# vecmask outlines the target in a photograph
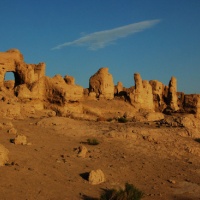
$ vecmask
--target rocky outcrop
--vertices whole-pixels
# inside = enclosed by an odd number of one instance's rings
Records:
[[[135,86],[128,88],[124,88],[122,83],[119,81],[115,87],[114,84],[112,75],[108,72],[108,68],[101,68],[89,79],[89,88],[83,90],[83,87],[76,85],[74,77],[67,75],[63,78],[61,75],[57,75],[52,78],[45,76],[45,63],[33,64],[28,64],[24,62],[23,56],[18,49],[12,49],[5,52],[0,52],[0,103],[6,103],[6,106],[1,106],[0,113],[4,116],[13,118],[20,117],[22,109],[27,113],[34,113],[38,108],[32,108],[33,104],[39,105],[39,110],[44,108],[51,109],[63,116],[67,116],[71,113],[76,113],[83,114],[84,110],[80,100],[94,100],[105,99],[110,100],[115,97],[119,97],[122,100],[130,102],[135,110],[144,109],[152,111],[163,112],[166,114],[170,114],[174,112],[183,112],[195,114],[196,118],[200,118],[200,104],[199,95],[186,95],[183,93],[177,91],[177,81],[175,77],[172,77],[168,86],[156,80],[147,81],[142,79],[139,73],[135,73],[134,76]],[[4,81],[7,72],[13,72],[15,80]],[[25,103],[26,107],[20,106],[21,102]],[[29,106],[31,109],[27,109]]]
[[[75,79],[72,77],[67,75],[63,78],[61,75],[57,75],[52,78],[45,76],[45,63],[33,64],[27,64],[25,63],[22,55],[18,49],[12,49],[6,52],[0,53],[0,85],[1,91],[5,91],[5,94],[9,90],[13,90],[15,95],[19,99],[23,101],[26,100],[35,100],[39,99],[39,100],[53,104],[57,104],[61,106],[69,106],[69,102],[79,101],[83,96],[83,89],[81,86],[75,85]],[[15,79],[14,81],[8,81],[4,82],[6,72],[13,72]]]
[[[64,77],[65,82],[69,85],[75,85],[75,81],[74,77],[67,75]]]
[[[196,115],[195,116],[200,119],[200,95],[199,97],[198,95],[197,99],[196,103],[197,101],[196,106]]]
[[[114,91],[115,95],[120,95],[120,92],[123,92],[123,83],[122,82],[118,82],[116,86],[115,87],[115,93]]]
[[[96,93],[96,97],[98,98],[113,99],[114,97],[114,84],[112,75],[108,72],[108,68],[100,68],[91,78],[90,76],[89,85],[89,90],[90,92],[94,92]]]
[[[44,76],[45,72],[45,63],[33,64],[26,64],[24,61],[23,56],[18,49],[12,49],[5,52],[0,52],[0,87],[4,87],[4,80],[6,72],[13,72],[13,73],[15,77],[15,86],[22,84],[26,84],[29,85],[37,81],[42,77]]]
[[[194,113],[196,113],[198,109],[197,108],[198,104],[198,100],[200,97],[200,95],[196,94],[192,94],[188,95],[184,95],[183,107],[186,113],[196,114]]]
[[[80,86],[73,84],[67,84],[66,82],[61,75],[57,75],[52,78],[45,76],[35,83],[28,89],[26,85],[25,84],[18,86],[17,86],[15,90],[17,95],[20,99],[24,99],[28,98],[35,99],[45,100],[51,103],[60,105],[62,106],[71,101],[76,101],[80,100],[83,96],[83,88]]]
[[[164,84],[159,81],[155,80],[152,80],[150,81],[149,82],[152,87],[153,99],[153,100],[156,112],[157,111],[163,111],[163,110],[166,106],[165,101],[164,103],[164,98],[165,88]]]
[[[135,73],[134,76],[135,83],[135,87],[134,91],[129,94],[131,104],[136,107],[145,109],[154,110],[153,95],[152,88],[149,82],[145,80],[143,81],[139,73]]]
[[[170,108],[174,111],[180,110],[179,109],[178,104],[177,89],[177,81],[175,77],[172,77],[169,83],[168,97],[167,101],[168,101],[167,103]]]

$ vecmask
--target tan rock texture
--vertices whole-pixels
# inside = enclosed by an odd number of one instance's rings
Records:
[[[169,83],[168,98],[168,104],[172,110],[177,111],[179,109],[178,104],[177,89],[177,81],[175,77],[172,77]]]
[[[27,143],[27,139],[25,135],[20,134],[16,136],[14,140],[14,144],[21,145],[26,145]]]
[[[113,77],[108,71],[107,67],[100,68],[89,80],[89,88],[85,89],[77,84],[76,86],[74,77],[67,75],[63,77],[60,75],[56,75],[52,78],[45,76],[45,63],[33,64],[28,64],[24,62],[23,56],[19,50],[15,49],[11,49],[5,52],[0,52],[0,103],[8,103],[4,106],[1,106],[0,113],[3,117],[19,118],[24,111],[29,110],[19,104],[23,103],[32,102],[40,101],[40,109],[51,109],[63,116],[67,116],[71,113],[80,114],[83,110],[80,105],[73,103],[76,102],[80,102],[84,99],[89,100],[87,101],[102,99],[111,100],[115,97],[120,97],[120,99],[131,103],[132,106],[136,109],[145,109],[158,112],[164,112],[168,114],[172,112],[183,112],[195,114],[198,119],[199,117],[200,108],[197,94],[188,95],[177,91],[177,81],[175,77],[171,77],[168,87],[156,80],[147,81],[142,79],[139,73],[135,73],[134,76],[135,86],[128,88],[124,88],[122,83],[118,82],[116,86],[114,86]],[[4,81],[7,72],[13,72],[15,80]],[[35,112],[32,108],[29,113],[33,113]]]
[[[62,106],[69,105],[69,102],[79,101],[83,96],[83,89],[81,86],[75,85],[75,79],[72,77],[67,75],[63,78],[61,75],[57,75],[52,78],[45,76],[45,63],[33,64],[27,64],[25,63],[22,55],[19,50],[15,49],[8,50],[10,51],[0,53],[0,85],[1,91],[4,91],[6,93],[5,96],[7,96],[8,90],[12,90],[14,89],[13,93],[9,93],[12,95],[23,101],[26,100],[38,100],[48,102],[52,104],[56,104]],[[5,82],[4,80],[6,72],[13,72],[16,81],[9,81]],[[18,111],[19,113],[14,112],[17,108],[13,109],[7,108],[10,109],[3,113],[8,116],[20,115],[20,110]]]
[[[124,91],[123,90],[123,83],[122,82],[118,82],[116,86],[115,87],[115,93],[116,95],[120,95],[120,92]]]
[[[156,111],[162,111],[165,107],[165,103],[163,98],[164,94],[164,88],[165,88],[164,84],[159,81],[155,80],[153,80],[149,81],[149,82],[152,87],[153,98],[154,104]]]
[[[199,98],[200,96],[200,95],[192,94],[190,95],[184,95],[184,101],[183,106],[186,112],[191,113],[195,113],[196,111],[197,102],[197,98]]]
[[[6,72],[13,72],[15,77],[15,87],[16,85],[25,84],[23,83],[28,84],[28,85],[33,83],[40,79],[45,73],[45,63],[33,64],[26,64],[24,61],[23,56],[18,49],[12,49],[5,52],[0,52],[0,87],[4,86],[4,79]]]
[[[88,151],[86,147],[84,145],[80,145],[82,146],[79,146],[78,151],[78,157],[85,158]]]
[[[197,101],[196,106],[196,117],[200,119],[200,95],[198,98],[197,96],[197,100],[196,103]]]
[[[14,128],[9,129],[8,132],[10,134],[17,134],[17,129],[13,127]]]
[[[57,75],[52,78],[46,77],[44,77],[39,81],[35,84],[33,86],[31,89],[33,96],[40,98],[42,100],[47,100],[51,103],[54,103],[60,105],[66,105],[64,104],[70,101],[76,101],[80,100],[83,96],[83,87],[76,85],[67,84],[61,75]]]
[[[75,85],[75,81],[74,77],[67,75],[64,77],[65,82],[69,85]]]
[[[97,96],[98,97],[108,99],[113,99],[114,97],[114,84],[112,75],[108,72],[108,68],[100,68],[91,78],[90,76],[89,85],[89,91],[91,92],[95,92]]]
[[[140,108],[152,110],[154,110],[153,95],[152,88],[149,82],[145,80],[143,81],[139,73],[135,73],[134,76],[135,83],[135,87],[134,91],[129,94],[130,96],[130,101],[132,105],[137,107]]]
[[[150,112],[152,113],[148,113],[145,117],[147,120],[148,121],[158,121],[164,119],[164,114],[159,112]]]
[[[4,166],[8,161],[9,160],[8,155],[9,152],[8,149],[6,149],[1,143],[0,145],[0,166]]]
[[[95,185],[105,182],[105,176],[102,170],[98,169],[99,170],[92,170],[89,174],[89,183],[93,185]]]

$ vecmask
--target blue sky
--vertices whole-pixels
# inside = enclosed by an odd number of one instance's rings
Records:
[[[18,48],[24,56],[25,62],[30,63],[46,62],[46,75],[51,77],[57,74],[74,76],[77,84],[87,88],[89,84],[89,79],[100,67],[108,67],[110,72],[113,76],[115,84],[120,80],[126,88],[134,85],[133,74],[139,72],[144,80],[158,80],[167,85],[172,75],[177,78],[178,90],[187,93],[200,93],[200,0],[33,0],[0,0],[0,22],[1,28],[0,35],[1,45],[0,52],[13,48]]]

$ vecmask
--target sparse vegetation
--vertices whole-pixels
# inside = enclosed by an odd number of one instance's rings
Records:
[[[100,121],[105,121],[107,120],[103,117],[98,117],[97,119],[98,123]]]
[[[195,141],[199,143],[200,143],[200,138],[196,138]]]
[[[104,190],[100,197],[100,200],[139,200],[143,197],[144,193],[132,185],[133,184],[126,183],[125,185],[125,189],[121,189],[117,190],[113,189],[109,190]]]
[[[113,121],[113,118],[109,118],[105,121],[109,122]]]
[[[125,123],[129,121],[125,118],[123,117],[119,117],[121,118],[118,118],[118,122],[123,123]]]
[[[92,145],[98,145],[100,142],[95,138],[91,138],[93,139],[87,139],[87,144]]]

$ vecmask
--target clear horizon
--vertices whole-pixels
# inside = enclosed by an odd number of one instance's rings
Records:
[[[198,0],[128,0],[122,1],[108,0],[87,0],[83,1],[61,0],[57,1],[53,0],[32,1],[28,0],[21,0],[0,1],[1,43],[0,53],[6,51],[12,48],[18,48],[23,55],[26,63],[35,63],[46,62],[46,75],[52,77],[57,74],[64,76],[69,75],[74,77],[77,84],[87,88],[89,84],[89,79],[100,67],[108,67],[111,74],[113,75],[114,83],[122,82],[125,87],[130,87],[134,85],[133,74],[139,72],[143,80],[158,80],[167,86],[172,76],[177,78],[178,91],[188,94],[196,93],[200,94],[200,26],[199,22],[200,16],[200,1]]]

